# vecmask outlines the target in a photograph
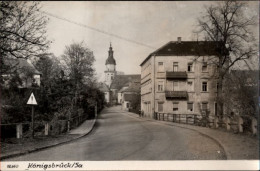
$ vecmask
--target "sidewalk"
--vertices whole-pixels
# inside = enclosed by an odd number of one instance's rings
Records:
[[[12,140],[12,143],[1,142],[1,155],[0,153],[1,160],[6,159],[12,157],[21,155],[37,151],[44,149],[62,144],[64,144],[82,137],[90,133],[92,130],[96,122],[96,117],[95,119],[87,120],[84,122],[78,127],[72,130],[68,133],[59,135],[51,136],[47,136],[35,137],[34,139],[30,138],[16,139]]]
[[[159,124],[164,124],[183,128],[188,129],[199,132],[201,134],[210,138],[220,145],[224,150],[228,159],[235,160],[259,160],[259,143],[258,138],[250,136],[250,135],[239,134],[235,134],[231,132],[209,128],[197,126],[182,124],[170,122],[162,121],[157,121],[152,119],[146,118],[140,118],[139,115],[133,113],[127,112],[125,112],[129,115],[136,118],[152,122],[155,122]]]

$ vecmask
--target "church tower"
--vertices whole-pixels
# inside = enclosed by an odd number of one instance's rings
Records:
[[[108,53],[108,57],[105,64],[106,65],[105,76],[105,83],[109,88],[111,84],[116,75],[116,62],[113,56],[113,50],[110,42],[110,45]]]

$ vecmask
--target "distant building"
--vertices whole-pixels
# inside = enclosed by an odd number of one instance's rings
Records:
[[[108,86],[104,83],[101,83],[98,85],[99,87],[98,86],[99,90],[103,92],[105,97],[105,101],[107,104],[111,102],[111,92]]]
[[[216,69],[213,65],[209,65],[209,61],[210,57],[218,55],[215,42],[197,41],[181,41],[180,36],[177,41],[171,41],[148,56],[141,64],[141,108],[145,116],[153,118],[155,112],[179,114],[202,114],[208,111],[210,115],[217,115],[217,109],[216,96],[217,84],[216,79],[214,79],[214,73],[216,73]]]
[[[110,98],[108,98],[108,103],[113,104],[121,104],[122,100],[122,90],[123,90],[129,87],[130,83],[139,82],[140,84],[141,76],[142,75],[124,75],[124,73],[122,72],[116,71],[116,61],[114,58],[114,52],[111,43],[110,44],[110,45],[108,53],[108,57],[105,64],[106,65],[105,76],[105,80],[104,82],[109,90],[109,94]]]
[[[131,109],[140,110],[140,103],[141,99],[140,92],[140,81],[135,81],[137,82],[130,82],[128,87],[125,89],[121,91],[121,92],[122,101],[121,99],[122,109],[127,110]]]
[[[127,89],[129,85],[129,83],[126,84],[118,91],[117,96],[118,104],[122,104],[123,98],[122,100],[123,92],[123,91]]]
[[[9,86],[10,81],[15,74],[16,72],[18,75],[22,82],[22,84],[17,87],[22,88],[26,88],[35,87],[39,87],[41,82],[40,83],[41,74],[30,62],[25,59],[20,58],[18,59],[9,59],[4,61],[5,65],[9,66],[10,68],[10,69],[6,74],[5,72],[2,76],[4,80],[4,85],[5,87],[9,87],[10,85]]]
[[[121,104],[122,102],[122,91],[124,91],[124,89],[127,89],[131,83],[140,83],[141,77],[141,75],[116,75],[116,76],[111,85],[110,89],[112,93],[112,102],[115,104]]]

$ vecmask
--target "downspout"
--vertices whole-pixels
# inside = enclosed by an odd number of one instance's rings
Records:
[[[156,88],[155,84],[156,80],[155,79],[155,55],[153,56],[154,58],[154,82],[153,87],[154,85],[153,89],[154,93],[154,98],[153,96],[154,100],[153,113],[153,119],[155,119],[155,86]]]

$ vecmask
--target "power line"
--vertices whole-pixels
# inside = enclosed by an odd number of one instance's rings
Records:
[[[147,47],[148,48],[155,49],[157,48],[141,43],[134,40],[129,39],[115,34],[104,31],[87,25],[80,23],[67,19],[66,18],[55,15],[48,12],[43,11],[39,11],[39,12],[47,15],[61,20],[66,21],[70,23],[75,24],[79,26],[93,30],[97,32],[99,32],[110,36],[115,37],[119,39],[123,40],[136,44]]]

